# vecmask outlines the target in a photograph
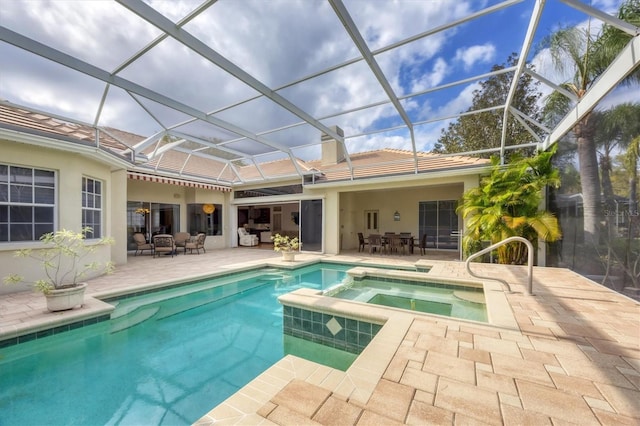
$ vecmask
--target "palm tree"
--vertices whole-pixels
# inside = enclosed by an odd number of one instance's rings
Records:
[[[543,47],[548,47],[556,67],[559,71],[565,71],[568,66],[573,70],[573,79],[560,86],[574,94],[579,101],[584,96],[595,80],[628,43],[632,36],[610,25],[604,25],[601,34],[595,38],[591,35],[589,28],[585,29],[574,27],[562,29],[552,34],[543,41]],[[583,200],[585,240],[597,244],[599,240],[599,225],[601,217],[600,185],[592,114],[587,114],[575,125],[573,132],[576,139]],[[570,101],[558,92],[554,92],[548,99],[544,112],[548,117],[569,112]],[[619,9],[618,18],[638,26],[640,22],[640,0],[627,0]],[[629,83],[640,81],[640,69],[630,75],[625,82]]]
[[[475,249],[483,241],[489,241],[493,244],[512,236],[520,236],[526,238],[536,246],[539,238],[551,242],[557,240],[561,235],[557,219],[551,212],[538,210],[543,199],[544,189],[548,186],[559,187],[559,172],[551,166],[551,159],[556,150],[556,146],[552,150],[539,153],[534,157],[526,158],[522,157],[516,158],[506,166],[500,166],[498,158],[492,158],[492,172],[487,176],[483,177],[479,186],[465,192],[457,210],[467,222],[463,243],[464,250],[468,253]],[[512,243],[498,248],[498,262],[505,264],[522,264],[526,262],[527,255],[523,245],[516,243]]]
[[[622,103],[603,112],[594,111],[594,116],[599,117],[595,138],[600,148],[601,177],[606,211],[610,212],[606,216],[608,230],[607,247],[606,255],[601,256],[605,266],[605,283],[610,274],[616,275],[616,269],[620,272],[624,272],[624,280],[630,277],[634,287],[638,284],[640,260],[637,241],[635,228],[638,221],[637,212],[636,183],[637,179],[638,151],[640,140],[640,103]],[[624,153],[619,156],[628,184],[628,207],[619,213],[618,209],[611,177],[613,165],[612,154],[617,151]],[[615,241],[620,230],[617,226],[620,213],[625,215],[624,220],[627,224],[628,230],[624,243]]]
[[[597,244],[599,239],[600,207],[600,184],[594,132],[595,128],[592,119],[592,113],[588,113],[573,127],[573,133],[576,139],[582,192],[585,240],[592,241]],[[579,100],[583,97],[595,79],[595,69],[590,60],[588,53],[593,43],[589,30],[575,27],[560,29],[548,37],[544,43],[549,49],[557,69],[564,72],[567,66],[574,67],[574,75],[572,81],[566,82],[560,86],[572,93]],[[560,92],[554,92],[548,97],[545,113],[548,115],[568,112],[571,106],[568,98],[564,97]]]
[[[638,201],[637,187],[638,177],[638,166],[640,159],[640,135],[638,135],[628,143],[627,149],[623,157],[624,166],[628,173],[629,187],[629,219],[628,232],[625,250],[626,255],[623,263],[628,275],[636,288],[640,288],[640,249],[638,245],[632,243],[640,231],[640,218],[639,213],[640,207]]]
[[[592,57],[592,61],[598,75],[603,72],[620,52],[629,42],[631,36],[615,27],[605,24],[600,35],[595,41]],[[620,6],[617,17],[637,27],[640,27],[640,0],[628,0]],[[629,83],[636,83],[640,81],[640,68],[630,75],[626,82]]]
[[[629,201],[632,203],[636,202],[637,161],[638,149],[634,142],[640,135],[640,103],[622,103],[604,112],[602,123],[598,132],[604,144],[612,146],[609,151],[616,147],[624,151],[624,160],[623,165],[628,174],[629,192]]]
[[[628,173],[629,191],[628,197],[630,206],[635,204],[637,207],[638,199],[637,187],[638,177],[638,164],[640,160],[640,134],[630,142],[624,155],[624,166]]]

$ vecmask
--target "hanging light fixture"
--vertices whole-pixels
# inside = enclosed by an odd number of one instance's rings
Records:
[[[203,212],[207,214],[210,214],[214,212],[215,210],[215,206],[212,204],[204,204],[202,207]]]
[[[400,221],[400,213],[396,210],[393,217],[394,217],[394,221]]]

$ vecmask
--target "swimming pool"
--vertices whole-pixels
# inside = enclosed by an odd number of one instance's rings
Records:
[[[302,287],[322,289],[340,282],[351,265],[322,263],[290,271],[271,269],[256,270],[120,300],[110,320],[0,350],[0,425],[65,424],[99,425],[112,424],[191,424],[285,355],[281,307],[277,300],[277,296]],[[318,353],[318,348],[308,350],[306,342],[301,346],[296,342],[293,348],[306,350],[305,357]],[[343,359],[344,353],[338,353],[339,363],[350,363],[356,355]],[[291,338],[287,337],[287,347],[291,346]],[[330,352],[331,348],[319,348]],[[326,359],[335,357],[325,354]]]

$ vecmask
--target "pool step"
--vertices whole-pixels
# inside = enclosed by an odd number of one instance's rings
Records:
[[[265,284],[258,282],[250,285],[245,283],[241,288],[234,288],[226,292],[224,286],[220,287],[212,288],[213,291],[205,292],[200,295],[196,298],[185,298],[179,301],[177,300],[172,303],[163,305],[160,312],[157,317],[158,321],[171,316],[209,304],[218,302],[259,288]]]
[[[271,281],[286,280],[294,278],[289,274],[281,273],[283,272],[277,273],[272,272],[264,274],[263,274],[257,279],[264,281]]]
[[[134,326],[143,322],[154,316],[159,310],[159,307],[151,307],[142,309],[135,313],[112,321],[112,325],[109,333],[114,333],[119,332]]]
[[[204,282],[197,284],[187,285],[160,291],[142,297],[138,297],[131,299],[122,299],[113,304],[117,307],[111,315],[111,319],[116,319],[128,315],[140,308],[167,300],[174,299],[199,292],[206,291],[213,288],[220,287],[233,281],[227,280],[221,283]],[[242,278],[247,280],[247,277]]]
[[[475,292],[460,290],[453,291],[453,295],[459,299],[470,302],[474,303],[483,304],[487,304],[483,292]]]

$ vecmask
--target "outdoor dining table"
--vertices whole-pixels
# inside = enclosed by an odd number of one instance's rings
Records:
[[[414,252],[414,246],[415,238],[411,235],[395,234],[391,234],[387,233],[381,236],[383,245],[388,246],[390,237],[394,237],[399,238],[404,246],[409,248],[410,253],[413,254]]]

